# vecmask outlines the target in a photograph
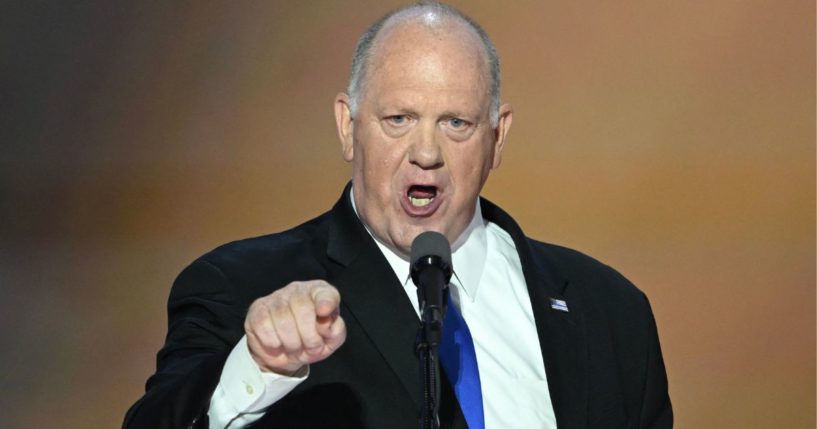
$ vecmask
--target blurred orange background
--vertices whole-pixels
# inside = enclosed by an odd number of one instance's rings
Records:
[[[3,341],[0,410],[5,427],[107,428],[119,426],[126,410],[141,394],[166,330],[165,305],[171,282],[186,263],[223,242],[285,229],[321,213],[333,204],[349,176],[335,132],[331,99],[345,87],[353,45],[365,27],[399,2],[308,2],[22,2],[4,7],[0,22],[0,314]],[[657,318],[678,428],[815,428],[815,3],[808,1],[666,1],[628,0],[620,2],[557,1],[453,2],[485,27],[498,47],[503,66],[503,99],[515,105],[515,118],[502,167],[493,174],[483,194],[513,214],[529,235],[584,251],[619,269],[649,295]]]

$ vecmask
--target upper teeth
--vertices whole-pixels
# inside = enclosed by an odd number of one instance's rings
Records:
[[[410,196],[409,197],[410,202],[413,206],[422,207],[427,205],[430,204],[433,199],[433,197],[429,198],[417,198]]]

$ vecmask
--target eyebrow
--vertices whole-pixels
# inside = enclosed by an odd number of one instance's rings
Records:
[[[471,114],[461,111],[448,110],[443,112],[438,116],[445,118],[453,118],[466,119],[475,123],[480,114]]]

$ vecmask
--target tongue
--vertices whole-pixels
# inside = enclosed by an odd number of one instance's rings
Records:
[[[433,198],[436,194],[436,187],[430,186],[425,186],[413,185],[409,190],[408,194],[413,198]]]

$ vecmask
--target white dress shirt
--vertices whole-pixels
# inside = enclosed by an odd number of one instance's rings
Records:
[[[467,228],[452,245],[452,263],[455,273],[450,282],[452,301],[460,310],[474,341],[482,391],[485,423],[485,428],[556,428],[555,417],[550,398],[544,366],[530,300],[517,251],[509,234],[493,223],[484,222],[478,201],[475,214]],[[379,247],[400,280],[419,317],[419,307],[416,286],[410,281],[409,262],[375,239]]]
[[[481,385],[486,428],[557,428],[530,300],[517,251],[509,234],[494,224],[483,221],[478,200],[475,213],[467,228],[453,244],[452,262],[455,273],[450,282],[452,303],[459,308],[474,340]],[[246,338],[242,338],[232,351],[223,369],[220,381],[212,397],[209,410],[210,428],[241,427],[260,418],[267,407],[288,393],[308,377],[289,377],[261,372],[250,355],[246,343]],[[409,262],[372,236],[400,280],[419,317],[417,292],[409,277]]]

